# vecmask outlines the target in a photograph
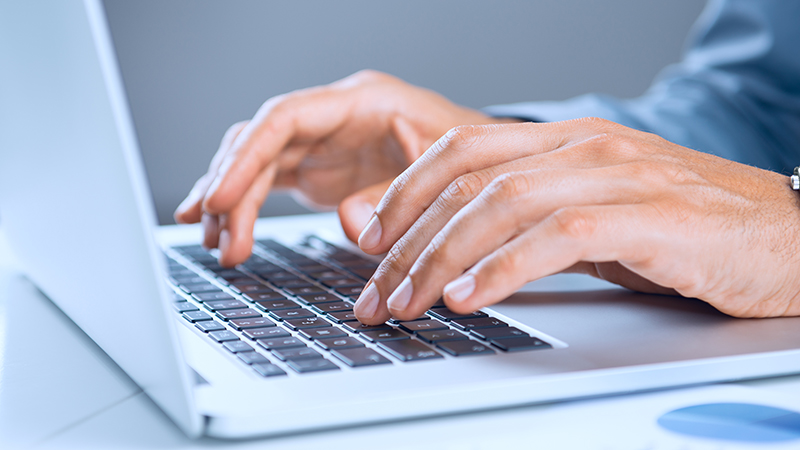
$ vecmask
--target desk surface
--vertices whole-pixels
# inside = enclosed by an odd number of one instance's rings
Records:
[[[687,438],[657,428],[655,417],[671,409],[704,401],[743,401],[767,403],[800,411],[800,376],[723,385],[518,408],[308,434],[265,440],[226,442],[209,439],[189,441],[119,368],[70,320],[19,273],[0,231],[0,443],[3,448],[196,448],[215,447],[300,449],[305,448],[351,448],[365,442],[384,442],[380,448],[504,448],[535,443],[543,448],[715,448],[754,448],[758,447]],[[773,448],[799,448],[799,441]]]

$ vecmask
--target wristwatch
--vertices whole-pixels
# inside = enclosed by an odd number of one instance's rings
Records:
[[[794,168],[793,174],[791,177],[792,190],[800,190],[800,166]]]

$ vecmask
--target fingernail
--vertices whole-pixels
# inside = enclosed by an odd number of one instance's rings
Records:
[[[360,202],[352,208],[352,219],[354,224],[363,229],[365,228],[373,214],[375,210],[375,206],[367,202]]]
[[[372,218],[362,232],[358,241],[359,247],[365,250],[371,249],[377,247],[380,241],[382,229],[378,215],[373,214]]]
[[[221,183],[221,177],[217,176],[213,181],[209,187],[205,194],[205,201],[204,203],[210,198],[214,196],[219,187]],[[205,209],[205,205],[204,204],[204,209]]]
[[[389,298],[387,301],[387,305],[389,309],[395,312],[401,312],[406,309],[410,301],[413,291],[412,283],[410,277],[406,277],[405,279]]]
[[[222,256],[227,254],[231,243],[231,238],[229,230],[223,228],[219,233],[218,246],[216,247],[220,250],[220,255]]]
[[[473,275],[467,274],[447,284],[444,289],[444,294],[452,301],[459,303],[463,302],[475,291],[475,279]]]
[[[376,314],[379,300],[379,294],[377,288],[374,283],[370,283],[370,284],[359,297],[354,308],[355,312],[358,317],[371,318]]]

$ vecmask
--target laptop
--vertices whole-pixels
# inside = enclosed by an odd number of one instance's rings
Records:
[[[351,305],[379,260],[362,253],[344,238],[332,214],[261,219],[257,225],[253,258],[234,269],[219,267],[213,254],[199,246],[201,231],[198,226],[158,226],[122,81],[100,0],[66,0],[57,2],[4,2],[0,8],[0,146],[0,223],[27,275],[152,398],[186,435],[237,438],[283,434],[604,395],[800,372],[800,318],[734,320],[698,300],[640,294],[621,289],[546,292],[547,279],[495,306],[467,316],[455,314],[439,303],[417,320],[366,328],[353,321]]]

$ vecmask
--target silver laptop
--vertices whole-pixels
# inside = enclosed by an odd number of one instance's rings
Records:
[[[236,438],[277,434],[668,387],[800,372],[800,318],[745,320],[731,318],[696,300],[638,294],[620,289],[573,292],[519,292],[496,307],[463,317],[437,304],[418,320],[365,329],[352,319],[352,303],[378,261],[361,253],[344,239],[333,215],[300,216],[260,220],[252,259],[232,270],[218,266],[214,255],[199,247],[200,229],[195,226],[158,226],[102,4],[97,0],[3,2],[0,10],[0,223],[29,277],[139,384],[187,435]]]

